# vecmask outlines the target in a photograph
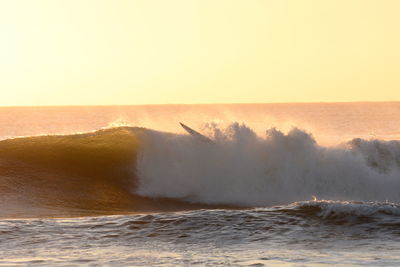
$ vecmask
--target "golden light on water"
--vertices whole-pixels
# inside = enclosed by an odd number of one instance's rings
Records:
[[[51,105],[205,103],[356,101],[388,101],[400,100],[400,32],[399,1],[348,0],[326,1],[224,1],[176,1],[113,1],[43,0],[31,1],[0,1],[0,105]]]

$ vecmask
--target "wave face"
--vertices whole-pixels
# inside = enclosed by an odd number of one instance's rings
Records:
[[[134,127],[120,127],[101,130],[95,132],[70,135],[39,136],[9,139],[0,141],[0,201],[5,204],[0,213],[0,217],[73,216],[143,212],[185,210],[204,208],[222,208],[267,207],[308,200],[312,198],[345,201],[357,201],[400,202],[400,142],[356,139],[337,147],[323,147],[318,145],[310,133],[294,128],[286,134],[274,128],[268,130],[265,137],[257,136],[253,130],[244,125],[235,123],[224,129],[212,124],[206,125],[204,130],[215,143],[206,143],[190,135],[173,134]]]
[[[140,152],[138,159],[138,169],[139,185],[137,191],[141,196],[177,198],[196,203],[221,204],[252,207],[277,205],[306,200],[313,198],[337,200],[374,201],[400,201],[400,142],[356,139],[335,148],[318,146],[310,133],[295,128],[285,134],[276,129],[267,130],[265,138],[258,137],[249,127],[235,123],[224,129],[220,129],[214,125],[209,125],[207,129],[215,144],[204,143],[190,136],[168,135],[158,132],[148,132],[146,144]]]
[[[89,133],[69,135],[38,136],[10,139],[0,141],[0,201],[3,205],[0,213],[0,217],[70,216],[77,216],[103,214],[120,214],[130,212],[141,212],[171,210],[192,208],[197,206],[173,200],[151,199],[132,194],[132,188],[136,188],[136,157],[140,142],[140,137],[146,131],[142,128],[128,127],[119,127]]]

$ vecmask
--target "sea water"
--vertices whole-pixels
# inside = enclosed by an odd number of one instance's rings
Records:
[[[87,107],[40,107],[0,108],[0,264],[7,266],[35,265],[40,266],[108,265],[121,266],[174,266],[178,265],[267,266],[322,266],[326,265],[359,266],[398,266],[400,262],[400,144],[400,122],[396,120],[400,113],[400,102],[384,103],[255,104],[239,105],[186,105]],[[209,143],[188,134],[179,126],[181,121],[213,140]]]

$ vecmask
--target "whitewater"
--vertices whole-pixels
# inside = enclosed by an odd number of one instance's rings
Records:
[[[194,202],[213,204],[228,204],[252,207],[284,204],[314,198],[325,199],[367,201],[400,201],[398,190],[400,186],[400,142],[392,141],[353,139],[341,147],[329,148],[318,146],[310,134],[296,128],[285,134],[274,128],[267,130],[265,138],[258,137],[255,132],[243,124],[234,123],[226,129],[213,128],[212,137],[215,143],[206,143],[189,136],[170,136],[157,132],[151,132],[147,137],[148,141],[141,152],[138,160],[139,184],[138,193],[146,196],[179,198]]]
[[[361,266],[399,266],[400,241],[400,125],[392,119],[400,113],[400,103],[349,103],[345,104],[273,104],[239,105],[96,107],[24,108],[1,108],[0,113],[0,264],[8,266],[64,266],[68,265],[161,266],[191,265],[254,266],[322,266],[326,265]],[[180,128],[179,120],[189,123],[214,142],[189,135]]]

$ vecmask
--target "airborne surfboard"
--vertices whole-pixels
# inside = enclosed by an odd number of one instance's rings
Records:
[[[207,137],[196,131],[184,124],[180,122],[179,122],[183,129],[191,135],[196,138],[200,140],[205,142],[214,143],[214,141]]]

